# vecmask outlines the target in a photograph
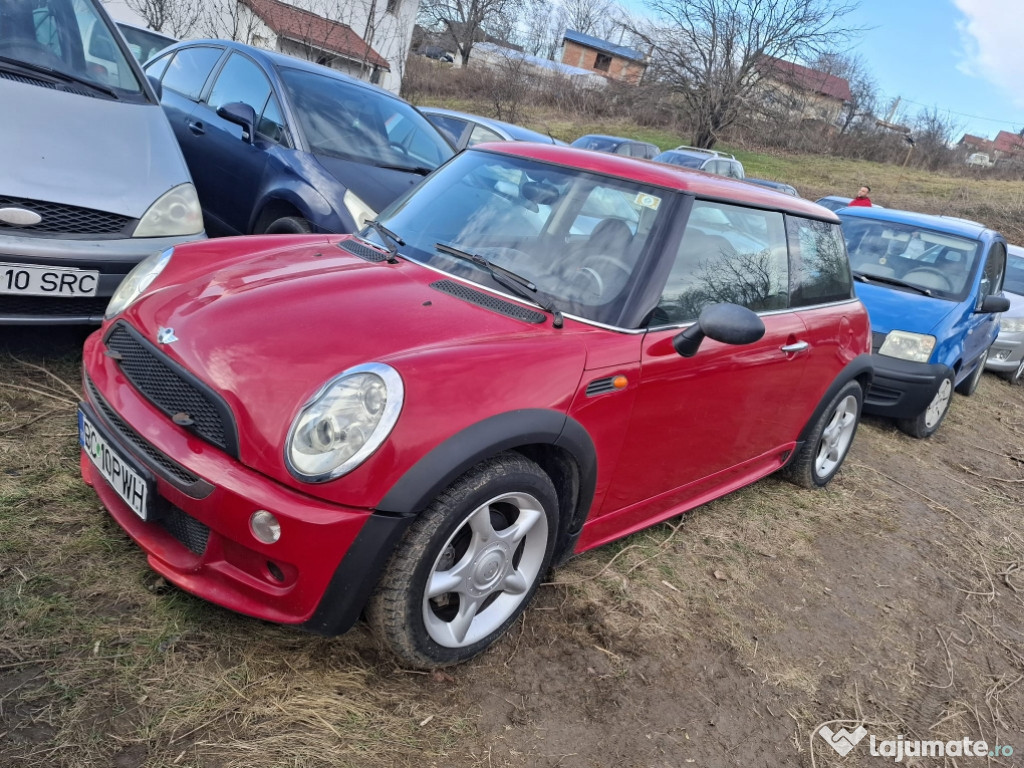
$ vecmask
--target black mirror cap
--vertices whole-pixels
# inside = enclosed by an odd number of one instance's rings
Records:
[[[1004,296],[998,295],[987,295],[982,301],[979,311],[983,313],[999,313],[1008,311],[1010,307],[1010,300]]]
[[[151,75],[147,75],[147,79],[154,92],[155,95],[158,101],[162,101],[162,82],[157,78]]]
[[[763,338],[766,329],[760,317],[748,308],[730,303],[719,303],[703,308],[697,322],[673,338],[673,347],[682,357],[691,357],[695,355],[705,336],[721,343],[736,345],[750,344]]]
[[[228,121],[241,126],[243,130],[243,139],[250,142],[252,141],[253,132],[256,120],[255,110],[248,104],[241,102],[232,102],[221,106],[217,110],[218,116]]]

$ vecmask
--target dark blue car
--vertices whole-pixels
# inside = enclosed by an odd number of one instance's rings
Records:
[[[179,143],[198,192],[208,233],[230,235],[257,233],[354,232],[455,153],[444,137],[411,105],[381,89],[316,64],[234,42],[215,40],[200,40],[177,44],[147,64],[146,73],[161,82],[161,103]]]
[[[864,399],[864,412],[896,419],[901,430],[917,438],[928,437],[938,429],[950,406],[954,390],[968,396],[974,393],[984,369],[988,351],[998,333],[998,313],[1008,310],[1009,302],[1002,294],[1008,247],[1002,235],[978,223],[950,217],[935,216],[874,207],[843,208],[839,214],[859,297],[869,312],[873,335],[874,377]]]

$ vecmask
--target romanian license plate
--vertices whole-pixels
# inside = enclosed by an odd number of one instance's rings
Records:
[[[88,297],[96,296],[99,283],[99,272],[94,270],[81,270],[72,268],[37,266],[0,262],[0,294],[11,294],[39,296]]]
[[[153,482],[127,460],[107,441],[80,408],[78,414],[80,443],[92,463],[103,477],[134,513],[144,520],[148,519],[153,493]]]

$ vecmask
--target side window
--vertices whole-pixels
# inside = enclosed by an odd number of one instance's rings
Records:
[[[431,115],[429,118],[430,122],[444,134],[453,145],[457,144],[466,126],[466,122],[457,118],[445,115]]]
[[[706,305],[723,302],[737,303],[758,312],[788,308],[788,253],[784,220],[781,213],[699,200],[694,203],[672,267],[652,322],[659,325],[684,323],[696,319]]]
[[[744,175],[742,167],[737,161],[728,161],[728,175],[732,178],[739,179],[743,179]]]
[[[259,116],[270,94],[270,84],[260,68],[246,56],[233,52],[218,75],[208,100],[209,106],[215,110],[228,103],[242,102],[252,107]]]
[[[850,299],[854,295],[849,263],[840,225],[790,216],[786,218],[790,245],[791,287],[791,306],[807,306]]]
[[[158,80],[161,80],[175,53],[169,53],[149,63],[144,69],[146,74]]]
[[[985,263],[981,281],[978,299],[979,303],[985,296],[999,293],[1002,289],[1006,263],[1006,250],[1002,243],[996,242],[991,248]]]
[[[212,70],[222,53],[222,49],[211,47],[201,46],[178,50],[163,76],[163,87],[170,89],[194,101],[198,101],[204,86]]]
[[[467,146],[471,147],[483,142],[497,141],[501,141],[502,137],[493,131],[480,125],[476,125],[473,129],[468,142]]]
[[[269,140],[287,147],[291,146],[290,137],[281,112],[279,104],[275,96],[271,94],[260,118],[257,127],[257,133]]]

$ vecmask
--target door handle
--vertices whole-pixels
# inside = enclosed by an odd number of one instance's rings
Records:
[[[799,341],[794,343],[785,345],[779,348],[781,351],[787,354],[796,354],[807,350],[811,345],[805,341]]]
[[[187,123],[188,128],[192,133],[197,135],[201,135],[205,133],[205,127],[201,122],[189,120]]]

